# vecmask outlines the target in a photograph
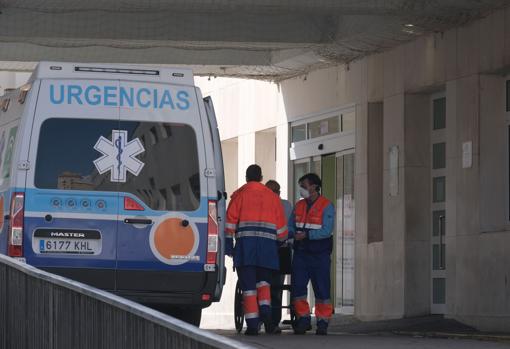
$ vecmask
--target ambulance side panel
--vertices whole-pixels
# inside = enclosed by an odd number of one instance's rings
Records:
[[[31,86],[22,104],[18,98],[20,94],[20,89],[8,93],[4,98],[10,98],[9,106],[7,111],[0,111],[0,208],[2,211],[0,213],[0,253],[7,254],[7,247],[9,223],[9,215],[12,192],[25,192],[26,172],[23,166],[29,166],[27,159],[29,144],[26,140],[29,139],[31,126],[36,105],[39,88],[39,83],[35,82]],[[27,241],[24,239],[23,245],[26,246]]]

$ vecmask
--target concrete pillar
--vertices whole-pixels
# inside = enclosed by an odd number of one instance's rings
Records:
[[[240,186],[247,182],[245,176],[247,167],[255,163],[255,133],[249,133],[238,136],[238,185]]]
[[[404,94],[397,94],[384,99],[383,152],[383,246],[375,245],[373,249],[373,261],[378,264],[374,266],[374,276],[379,279],[380,286],[378,299],[381,304],[376,313],[383,314],[385,318],[401,318],[404,313],[404,285],[405,277],[404,252],[405,218],[404,175]],[[390,147],[398,147],[398,166],[396,171],[390,168]],[[396,190],[391,193],[390,185],[394,185]],[[369,258],[371,258],[369,247]]]
[[[431,171],[430,167],[431,157],[430,132],[432,127],[430,107],[431,100],[429,94],[409,94],[405,96],[404,141],[404,164],[405,232],[404,240],[405,244],[404,259],[405,267],[404,296],[405,294],[404,316],[417,316],[430,314],[430,276],[431,260],[430,256],[431,246],[430,238],[431,234],[431,194]]]
[[[276,180],[276,128],[273,128],[261,131],[255,133],[255,163],[261,166],[264,179],[264,183],[269,179]]]
[[[8,88],[15,88],[17,87],[16,82],[16,73],[14,72],[4,71],[0,71],[0,95],[2,95],[3,94],[5,89]]]
[[[377,313],[381,308],[380,298],[374,296],[381,284],[382,279],[375,277],[377,265],[380,260],[382,249],[382,172],[383,114],[383,103],[374,103],[356,105],[356,142],[355,165],[355,194],[356,206],[355,223],[356,229],[355,240],[355,315],[362,319],[372,319],[378,317]]]
[[[276,178],[279,183],[281,187],[281,197],[285,199],[289,199],[289,186],[292,186],[292,183],[288,183],[289,163],[289,138],[288,140],[289,127],[287,123],[276,126]]]
[[[468,77],[456,80],[454,92],[450,94],[456,107],[456,136],[454,140],[456,153],[449,160],[456,169],[455,177],[447,179],[447,186],[454,180],[456,189],[454,194],[456,217],[456,232],[447,231],[447,270],[449,270],[450,262],[454,261],[455,275],[448,275],[446,286],[447,294],[453,291],[455,295],[449,295],[449,299],[454,298],[455,304],[454,311],[458,319],[468,321],[473,314],[477,314],[481,302],[480,295],[480,276],[482,271],[479,264],[480,253],[479,236],[480,221],[478,212],[480,212],[479,179],[479,75],[472,75]],[[472,142],[472,166],[468,168],[462,168],[462,142]],[[455,251],[451,251],[449,245],[455,239]],[[454,288],[450,291],[450,284],[455,284]],[[447,212],[453,211],[447,206]]]

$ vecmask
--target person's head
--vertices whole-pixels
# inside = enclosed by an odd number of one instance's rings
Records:
[[[262,175],[262,171],[259,165],[253,164],[248,167],[246,171],[246,182],[250,182],[253,181],[257,182],[261,182],[263,178]]]
[[[314,173],[308,173],[303,176],[299,179],[298,183],[300,187],[300,193],[302,197],[306,199],[309,198],[314,198],[319,195],[322,183],[320,177]]]
[[[266,187],[267,187],[272,191],[279,196],[280,194],[280,186],[278,182],[274,180],[270,180],[266,182]]]

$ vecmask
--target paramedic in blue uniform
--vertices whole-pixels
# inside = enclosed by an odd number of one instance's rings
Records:
[[[246,184],[233,193],[227,211],[226,231],[225,238],[226,254],[234,257],[234,265],[237,271],[243,294],[243,310],[247,326],[246,335],[257,335],[260,322],[264,322],[267,332],[272,333],[270,284],[273,272],[279,270],[278,246],[288,238],[287,223],[279,197],[263,184],[261,168],[257,165],[250,165],[246,172]],[[235,236],[235,248],[233,242]]]
[[[282,287],[284,282],[286,271],[284,270],[290,262],[291,256],[290,246],[286,243],[285,243],[280,246],[279,250],[280,270],[273,273],[271,284],[271,296],[272,318],[273,328],[271,333],[277,334],[281,333],[281,329],[279,325],[282,315],[282,301],[283,291]],[[279,183],[273,179],[266,182],[266,186],[274,192],[279,198],[281,193]],[[288,221],[292,212],[292,205],[289,200],[280,199],[284,210],[285,217]]]
[[[333,310],[330,297],[330,288],[331,284],[330,275],[331,255],[333,247],[333,238],[332,234],[334,225],[335,213],[334,207],[330,201],[321,195],[321,180],[315,173],[309,173],[299,179],[300,192],[302,199],[296,205],[289,221],[289,230],[294,239],[294,252],[292,264],[292,301],[296,317],[294,328],[294,334],[304,334],[311,329],[311,318],[310,307],[307,301],[307,288],[309,281],[311,281],[315,296],[315,312],[317,323],[316,335],[326,335]]]

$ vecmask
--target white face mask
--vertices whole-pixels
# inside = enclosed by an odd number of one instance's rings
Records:
[[[309,191],[301,187],[299,189],[300,194],[302,198],[306,199],[310,197],[310,195]]]

